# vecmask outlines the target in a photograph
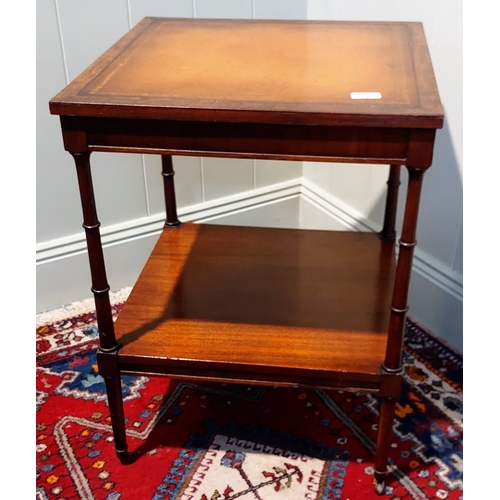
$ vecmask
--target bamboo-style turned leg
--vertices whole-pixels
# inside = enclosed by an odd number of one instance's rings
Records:
[[[117,351],[118,347],[115,336],[111,307],[109,297],[109,286],[107,280],[102,246],[99,228],[100,224],[97,215],[90,166],[90,152],[83,153],[72,153],[76,164],[83,216],[83,226],[85,230],[92,283],[92,291],[94,295],[99,333],[99,346],[102,351],[109,352]]]
[[[117,456],[122,463],[129,463],[134,460],[135,456],[127,451],[120,372],[116,360],[116,353],[119,348],[115,335],[109,293],[110,288],[107,281],[104,258],[99,228],[100,224],[97,215],[90,166],[90,152],[72,153],[76,165],[84,222],[92,282],[92,291],[94,295],[99,336],[99,346],[97,355],[99,370],[105,381]]]
[[[384,367],[386,371],[393,373],[401,371],[401,358],[406,314],[408,310],[407,300],[411,274],[414,248],[416,244],[416,229],[424,169],[408,167],[409,176],[407,196],[401,238],[399,242],[399,252],[392,299],[388,335],[388,339]]]
[[[170,155],[162,155],[162,172],[163,180],[166,211],[166,218],[165,227],[175,227],[181,224],[178,218],[177,213],[174,180],[174,174],[172,158]]]
[[[389,178],[387,182],[388,187],[385,208],[383,229],[380,233],[380,237],[385,240],[394,240],[396,236],[395,226],[397,207],[399,186],[400,184],[400,165],[391,165],[390,168]]]
[[[380,412],[378,430],[375,466],[375,489],[378,494],[383,494],[385,487],[385,479],[388,457],[390,439],[392,434],[392,425],[394,417],[395,403],[395,399],[386,398],[382,398],[380,406]]]
[[[126,437],[125,422],[121,384],[121,378],[119,374],[108,377],[104,377],[111,420],[116,455],[122,464],[126,465],[134,462],[137,458],[135,454],[128,451],[127,439]]]
[[[416,244],[416,228],[424,170],[407,166],[409,174],[408,189],[401,238],[399,244],[399,252],[391,307],[386,354],[383,369],[386,373],[398,374],[402,372],[401,360],[406,315],[408,308],[407,304],[414,248]],[[383,491],[384,479],[387,467],[388,447],[394,415],[395,400],[383,398],[381,404],[378,439],[377,443],[375,476],[377,493]]]

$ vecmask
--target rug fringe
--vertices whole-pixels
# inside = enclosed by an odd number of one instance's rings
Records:
[[[438,336],[432,332],[426,327],[419,322],[414,319],[408,315],[407,320],[412,323],[418,328],[424,331],[427,335],[443,345],[447,349],[453,353],[456,357],[463,358],[463,352],[460,352],[457,348],[453,347],[450,343]]]
[[[39,328],[47,324],[73,317],[79,315],[95,311],[95,305],[94,298],[88,298],[81,301],[77,301],[62,307],[42,313],[36,315],[36,328]],[[123,289],[110,293],[110,300],[112,305],[124,302],[128,297],[133,287],[125,287]]]

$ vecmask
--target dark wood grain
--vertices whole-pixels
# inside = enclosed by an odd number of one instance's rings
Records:
[[[338,127],[240,123],[217,123],[174,121],[161,122],[150,120],[87,118],[83,120],[89,149],[95,151],[111,151],[121,147],[130,152],[143,153],[153,150],[157,152],[166,151],[181,154],[192,152],[198,155],[232,156],[243,157],[280,157],[284,159],[308,160],[367,161],[373,163],[405,163],[408,149],[409,133],[407,129],[396,129],[369,127]]]
[[[379,375],[384,356],[394,272],[393,244],[381,242],[374,234],[364,233],[292,230],[185,224],[178,229],[164,231],[122,311],[115,326],[118,340],[122,345],[119,362],[129,362],[136,357],[161,359],[163,363],[173,365],[172,360],[184,360],[183,369],[190,363],[199,376],[203,376],[202,364],[212,373],[217,363],[226,372],[268,372],[269,382],[274,372],[330,372]],[[379,268],[382,254],[385,267]]]

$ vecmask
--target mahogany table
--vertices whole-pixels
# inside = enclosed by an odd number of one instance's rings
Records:
[[[375,463],[377,492],[383,491],[395,402],[400,394],[402,375],[401,353],[420,195],[424,171],[431,165],[436,129],[443,126],[443,112],[421,23],[196,20],[145,18],[49,102],[52,114],[60,115],[65,150],[72,154],[76,163],[99,330],[98,369],[105,380],[117,455],[124,464],[136,459],[127,449],[120,377],[122,373],[159,374],[179,378],[240,382],[275,386],[336,388],[374,393],[382,398]],[[390,165],[385,217],[381,234],[183,224],[177,218],[171,155],[188,155],[282,160],[348,162]],[[166,225],[115,325],[113,321],[89,163],[91,151],[161,154],[166,207]],[[396,208],[401,164],[407,166],[409,182],[397,260],[394,249]]]

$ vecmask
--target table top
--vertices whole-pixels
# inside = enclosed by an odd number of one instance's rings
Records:
[[[390,22],[266,21],[169,19],[163,18],[145,18],[71,83],[50,102],[51,113],[60,115],[150,118],[184,120],[371,126],[376,123],[386,127],[423,128],[441,128],[443,120],[443,112],[422,25],[418,23]]]

